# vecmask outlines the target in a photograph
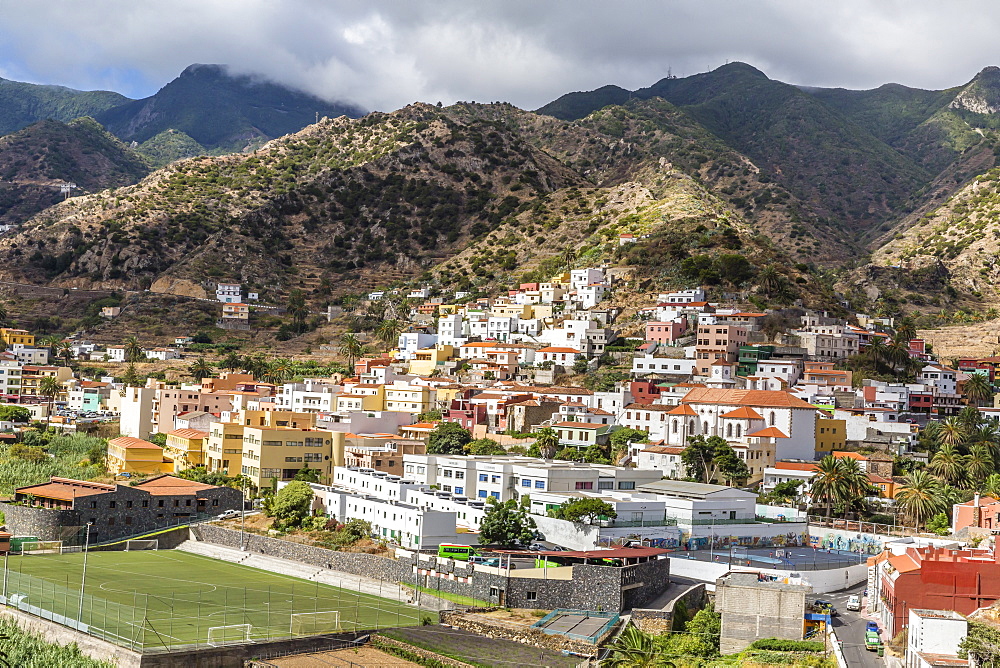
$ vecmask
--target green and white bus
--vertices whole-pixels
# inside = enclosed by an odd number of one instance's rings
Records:
[[[438,550],[438,556],[450,558],[462,561],[468,561],[471,556],[480,555],[479,551],[469,545],[447,544],[440,544]]]

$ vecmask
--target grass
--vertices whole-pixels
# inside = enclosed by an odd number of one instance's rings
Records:
[[[252,640],[420,624],[420,610],[392,600],[184,552],[162,551],[92,552],[87,555],[87,573],[82,620],[93,634],[122,645],[148,651],[172,647],[209,644],[209,628],[228,626],[233,628],[214,631],[213,642],[235,642],[245,640],[247,626]],[[62,614],[74,620],[79,616],[83,553],[11,557],[6,575],[8,597],[17,594],[25,596],[24,603],[40,609],[21,608],[47,618]],[[339,611],[339,625],[328,615],[295,617],[293,622],[292,614]]]
[[[478,599],[422,586],[406,583],[406,586],[427,594],[462,605],[473,607],[492,607],[492,603]]]

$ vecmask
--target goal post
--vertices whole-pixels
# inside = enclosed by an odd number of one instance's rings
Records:
[[[214,647],[229,644],[234,644],[247,643],[251,642],[251,638],[252,624],[235,624],[208,628],[207,633],[207,644]]]
[[[327,611],[296,613],[290,614],[290,635],[296,637],[318,635],[335,632],[343,630],[341,626],[340,611]]]
[[[27,555],[56,554],[62,553],[63,541],[28,541],[21,544],[21,550],[22,554]]]
[[[158,539],[130,539],[125,542],[124,550],[127,551],[152,550],[158,550]]]

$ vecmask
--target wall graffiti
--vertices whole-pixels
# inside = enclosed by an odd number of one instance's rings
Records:
[[[866,534],[858,534],[854,536],[850,536],[837,533],[828,533],[823,536],[810,536],[809,545],[815,548],[871,555],[880,554],[883,550],[883,543],[882,538]]]

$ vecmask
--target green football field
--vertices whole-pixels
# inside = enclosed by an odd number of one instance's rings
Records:
[[[255,640],[420,624],[421,610],[400,602],[189,553],[167,551],[95,552],[88,553],[82,620],[91,634],[137,649],[152,650],[191,645],[214,645]],[[62,623],[80,618],[83,553],[9,556],[3,587],[10,605]]]

